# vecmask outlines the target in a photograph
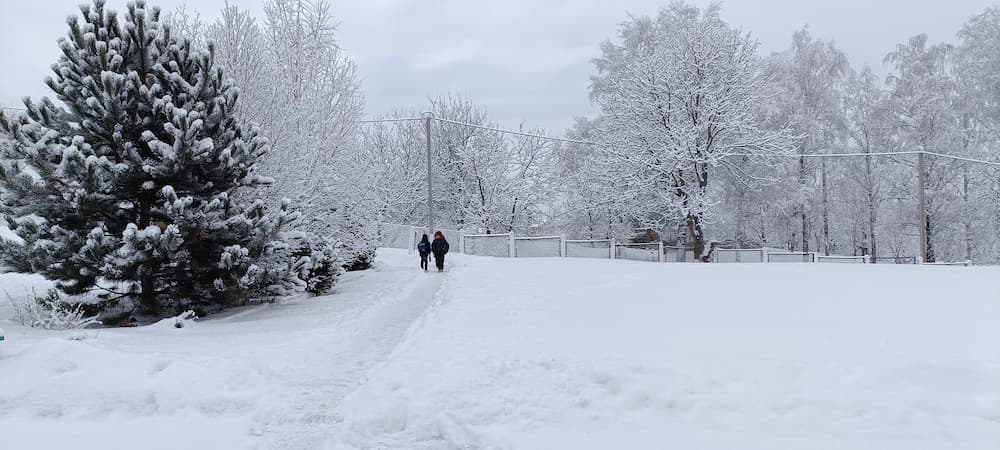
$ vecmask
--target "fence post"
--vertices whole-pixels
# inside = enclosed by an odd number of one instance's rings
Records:
[[[663,244],[662,240],[658,240],[660,241],[657,241],[658,245],[658,262],[665,262],[665,260]]]
[[[518,257],[516,255],[516,245],[515,241],[514,234],[515,233],[511,232],[509,234],[509,253],[510,257],[514,258]]]
[[[566,247],[566,241],[565,234],[561,234],[563,235],[560,235],[560,257],[566,257],[567,252]]]
[[[616,243],[614,238],[610,238],[610,259],[616,259]]]

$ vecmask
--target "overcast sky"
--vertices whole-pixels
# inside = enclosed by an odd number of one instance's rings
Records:
[[[385,113],[399,107],[422,109],[428,97],[458,92],[487,107],[492,118],[505,127],[516,127],[519,122],[545,127],[557,133],[570,124],[574,116],[593,114],[588,94],[591,59],[599,54],[598,43],[615,34],[618,25],[630,13],[637,15],[653,14],[669,1],[631,0],[485,0],[332,0],[340,22],[339,41],[360,66],[369,114]],[[831,39],[847,52],[855,66],[869,64],[880,69],[882,56],[909,37],[925,31],[933,41],[953,41],[956,32],[966,19],[993,4],[995,0],[730,0],[723,3],[725,20],[755,35],[766,54],[786,48],[794,31],[808,24],[815,37]],[[55,41],[65,33],[65,16],[78,12],[77,5],[84,0],[3,0],[4,12],[0,19],[0,106],[20,106],[23,95],[36,97],[49,94],[42,81],[59,54]],[[208,20],[214,19],[225,0],[187,0]],[[229,0],[262,16],[261,0]],[[152,0],[166,10],[175,8],[182,0]],[[126,0],[107,0],[112,7],[123,12]],[[688,0],[692,4],[705,5],[710,0]]]

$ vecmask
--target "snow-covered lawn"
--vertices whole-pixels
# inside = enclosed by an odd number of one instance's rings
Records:
[[[0,448],[133,448],[139,441],[144,448],[282,449],[419,448],[607,449],[612,448],[872,450],[997,449],[1000,431],[1000,269],[987,268],[794,264],[746,265],[693,265],[569,259],[496,259],[454,256],[446,274],[417,272],[415,260],[399,251],[381,250],[378,270],[348,276],[331,297],[302,299],[205,320],[181,330],[166,325],[124,330],[103,330],[82,341],[70,341],[64,335],[23,330],[4,323],[9,338],[0,349]]]

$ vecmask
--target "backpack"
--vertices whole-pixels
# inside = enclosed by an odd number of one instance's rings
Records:
[[[417,250],[422,253],[426,253],[430,251],[430,244],[422,241],[418,243]]]

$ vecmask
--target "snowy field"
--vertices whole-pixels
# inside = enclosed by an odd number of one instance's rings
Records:
[[[790,264],[750,265],[694,265],[570,259],[499,259],[455,256],[446,274],[417,272],[415,260],[401,251],[381,250],[377,270],[349,274],[329,297],[299,299],[230,313],[178,329],[166,324],[134,329],[89,331],[83,340],[70,340],[65,333],[25,330],[3,320],[8,340],[0,345],[0,448],[10,448],[143,449],[211,448],[216,449],[553,449],[763,449],[850,450],[996,449],[1000,434],[1000,268]],[[0,274],[0,289],[37,283],[37,279]]]

